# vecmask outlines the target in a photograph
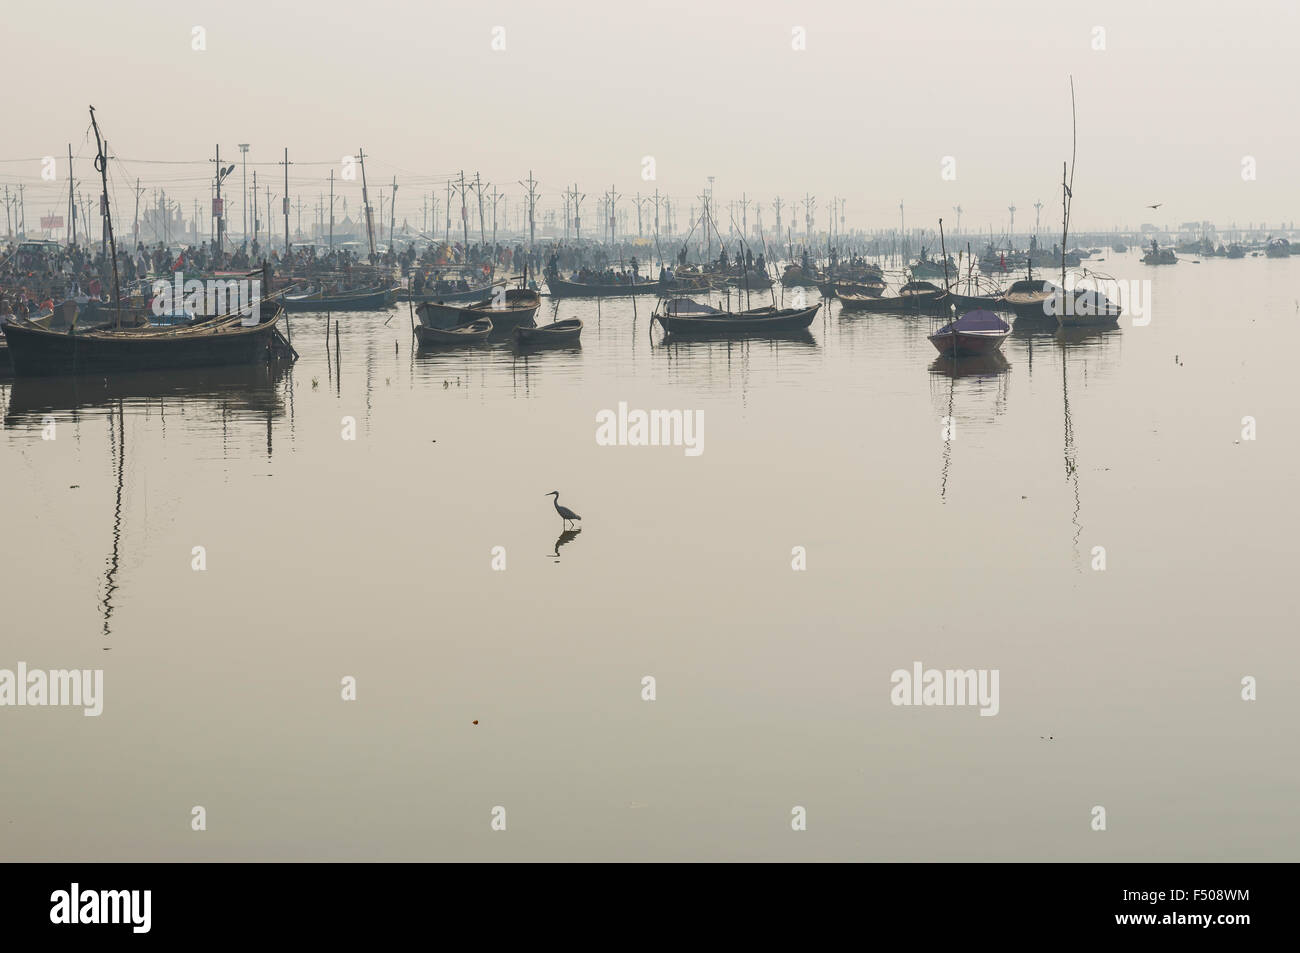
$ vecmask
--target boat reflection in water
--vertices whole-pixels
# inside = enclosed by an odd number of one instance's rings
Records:
[[[283,362],[176,370],[136,372],[90,376],[22,377],[14,379],[11,386],[4,426],[25,425],[50,413],[103,409],[135,405],[165,406],[173,402],[198,402],[220,408],[224,411],[278,417],[284,415],[290,365]]]
[[[971,425],[987,425],[1006,412],[1010,363],[1000,350],[985,354],[960,357],[942,354],[929,365],[931,392],[940,415],[943,441],[940,492],[941,502],[945,503],[952,463],[952,449],[957,432]]]
[[[718,352],[732,352],[755,346],[786,344],[800,346],[815,347],[818,343],[811,331],[801,330],[782,333],[771,333],[738,337],[687,336],[675,334],[666,334],[659,339],[658,346],[662,349],[685,352],[688,350],[703,353]]]
[[[1009,370],[1010,364],[1005,355],[999,350],[988,354],[954,358],[948,355],[941,355],[930,364],[929,369],[932,374],[954,378],[989,376],[1001,374]]]

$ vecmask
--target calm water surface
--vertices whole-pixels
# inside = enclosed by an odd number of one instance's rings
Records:
[[[463,352],[412,353],[407,310],[342,316],[337,364],[323,315],[291,316],[300,362],[287,372],[240,369],[99,381],[2,381],[5,619],[0,668],[103,668],[104,714],[92,719],[69,707],[0,710],[0,856],[10,860],[288,859],[1295,860],[1298,852],[1297,478],[1295,356],[1300,350],[1300,261],[1253,258],[1144,269],[1132,253],[1106,262],[1116,278],[1151,279],[1151,324],[1067,339],[1017,326],[1001,362],[954,368],[935,362],[929,318],[824,312],[801,340],[663,345],[646,300],[558,302],[558,315],[586,321],[581,348],[520,355],[504,344]],[[1000,670],[1000,709],[892,706],[890,674],[913,665]],[[703,449],[598,446],[595,416],[618,406],[704,411]],[[579,534],[563,536],[548,491],[585,517]],[[1258,701],[1240,700],[1242,677],[1258,678]],[[192,806],[207,809],[207,831],[191,831]],[[1106,807],[1107,831],[1089,829],[1094,805]],[[343,677],[356,678],[357,701],[340,700]],[[807,831],[791,831],[793,807],[807,809]],[[507,809],[507,831],[490,829],[494,806]],[[1258,440],[1241,440],[1245,415],[1257,419]],[[191,570],[193,547],[206,548],[207,571]],[[656,701],[642,701],[642,677],[656,679]],[[791,570],[795,546],[806,548],[807,571]]]

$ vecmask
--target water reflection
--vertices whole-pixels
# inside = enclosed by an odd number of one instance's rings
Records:
[[[281,384],[291,380],[291,370],[286,364],[274,364],[131,373],[101,376],[19,377],[12,382],[5,422],[6,427],[29,424],[32,418],[60,412],[75,412],[88,409],[143,405],[165,408],[168,403],[195,402],[218,406],[222,411],[278,417],[284,415],[286,397]]]
[[[104,593],[100,604],[103,622],[103,634],[106,639],[111,635],[110,623],[113,612],[113,596],[117,589],[116,576],[120,566],[120,553],[123,517],[123,497],[125,481],[125,418],[123,402],[119,397],[116,407],[109,410],[109,441],[114,461],[115,479],[115,491],[111,550],[106,562]],[[110,649],[106,644],[104,650]]]
[[[989,423],[1006,411],[1010,363],[1000,351],[989,354],[968,357],[938,356],[929,366],[932,393],[943,417],[943,445],[940,487],[940,501],[946,503],[946,494],[952,462],[953,443],[958,430],[973,422]]]
[[[999,351],[992,354],[955,358],[950,355],[942,355],[934,360],[929,368],[932,374],[953,378],[994,376],[1006,372],[1011,365],[1005,356]]]
[[[559,549],[573,540],[582,532],[581,528],[563,530],[554,544],[554,551],[551,555],[556,563],[560,562],[559,555]]]

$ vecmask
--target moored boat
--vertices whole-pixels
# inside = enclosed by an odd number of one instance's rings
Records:
[[[422,346],[442,346],[446,347],[479,344],[487,341],[493,330],[493,322],[487,318],[479,318],[464,324],[449,328],[436,328],[417,324],[414,329],[418,343]]]
[[[833,294],[828,296],[841,297],[846,296],[861,298],[880,298],[887,286],[883,280],[858,282],[838,281],[833,284]]]
[[[1011,330],[1011,326],[991,311],[977,310],[968,313],[942,327],[928,338],[940,353],[953,357],[969,357],[989,354],[1000,349]]]
[[[820,302],[808,308],[790,308],[782,309],[771,306],[743,311],[729,312],[687,299],[674,299],[664,303],[661,309],[652,316],[668,334],[683,335],[781,334],[805,330],[809,327],[821,307]]]
[[[1157,241],[1153,239],[1150,250],[1144,254],[1142,260],[1144,264],[1155,265],[1176,264],[1178,260],[1174,252],[1168,248],[1162,249],[1160,248]]]
[[[843,310],[867,310],[880,313],[940,313],[949,307],[949,296],[939,287],[928,281],[910,281],[901,288],[896,296],[889,297],[840,292],[838,296]]]
[[[667,289],[700,291],[708,289],[708,281],[703,279],[695,281],[675,281],[667,287],[656,279],[637,280],[635,276],[626,281],[611,283],[589,283],[565,279],[554,273],[547,273],[546,284],[552,297],[621,297],[641,295],[658,294]]]
[[[536,346],[566,346],[578,343],[584,323],[578,319],[565,319],[548,324],[528,326],[518,326],[514,328],[513,335],[516,342],[521,345]]]
[[[415,308],[423,326],[436,329],[447,329],[466,324],[485,316],[490,317],[495,330],[507,331],[516,326],[528,326],[535,323],[535,316],[540,307],[541,299],[537,292],[527,289],[499,289],[490,296],[471,305],[448,304],[443,302],[425,302]]]
[[[328,295],[319,290],[303,294],[285,294],[281,296],[285,309],[290,312],[355,311],[382,310],[392,305],[396,299],[396,289],[380,287],[357,292]]]
[[[1099,290],[1091,288],[1075,288],[1068,291],[1068,296],[1059,294],[1054,298],[1049,307],[1056,313],[1059,325],[1064,328],[1103,328],[1116,326],[1122,313],[1120,306],[1111,301]]]
[[[258,324],[245,324],[246,317],[237,313],[187,326],[102,327],[68,332],[52,330],[22,319],[4,325],[4,333],[16,376],[115,372],[230,365],[270,360],[278,337],[279,305],[263,301]]]
[[[1013,283],[1003,295],[1004,306],[1012,311],[1018,319],[1033,320],[1055,318],[1054,314],[1050,313],[1048,303],[1056,293],[1056,286],[1049,281],[1038,279],[1022,279]]]

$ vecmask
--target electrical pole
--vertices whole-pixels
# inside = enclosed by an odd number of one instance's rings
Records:
[[[580,227],[580,202],[587,196],[578,193],[576,182],[571,193],[573,218],[575,230],[575,241],[579,243],[581,238]]]
[[[495,246],[497,241],[497,217],[498,205],[502,198],[497,187],[493,185],[492,201],[493,221],[493,246]]]
[[[76,244],[76,211],[73,193],[74,186],[73,177],[73,162],[70,142],[68,148],[68,166],[69,184],[68,199],[70,238],[69,244]],[[6,202],[8,201],[6,188]],[[6,211],[8,213],[8,207],[6,203]]]
[[[136,244],[139,245],[140,234],[139,223],[139,201],[141,193],[144,191],[140,186],[140,181],[137,177],[137,184],[135,190],[135,206],[133,226],[133,234]]]
[[[242,172],[242,188],[241,211],[243,226],[243,238],[247,243],[248,233],[248,216],[247,161],[246,157],[249,148],[249,144],[237,144],[241,152]]]
[[[474,188],[476,192],[480,221],[480,244],[486,244],[485,239],[485,222],[483,202],[482,184],[479,173],[476,171]]]
[[[711,202],[715,177],[713,176],[708,176],[709,187],[706,190],[703,200],[707,245],[708,243],[708,258],[711,259],[712,225]]]
[[[334,194],[334,172],[331,168],[330,177],[329,221],[329,243],[330,251],[333,252],[334,244],[334,235],[333,231],[335,218],[334,220],[335,199]]]
[[[467,257],[468,255],[469,246],[468,235],[468,211],[466,203],[467,196],[465,179],[463,170],[461,170],[459,177],[459,185],[458,189],[461,202],[461,214],[464,246]]]
[[[616,242],[616,204],[621,195],[615,193],[613,184],[611,186],[607,200],[607,204],[610,233],[610,243],[612,247]]]
[[[215,182],[215,201],[212,211],[216,221],[215,231],[216,253],[220,253],[223,247],[222,237],[223,231],[224,210],[221,201],[221,185],[224,176],[220,158],[220,147],[218,142],[216,146],[214,163],[216,169]]]
[[[535,242],[535,221],[536,183],[530,170],[527,181],[528,219],[530,253]],[[566,236],[567,234],[567,222],[566,224]],[[519,184],[524,185],[522,180]]]
[[[288,189],[288,175],[289,167],[292,163],[288,159],[287,147],[285,147],[283,165],[285,170],[284,177],[284,183],[285,191],[283,195],[283,209],[285,232],[285,253],[286,259],[289,255],[291,250],[291,241],[289,229],[289,222],[290,200]]]

